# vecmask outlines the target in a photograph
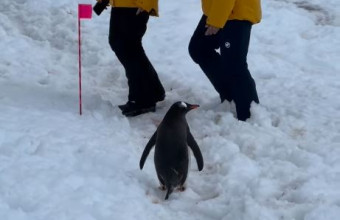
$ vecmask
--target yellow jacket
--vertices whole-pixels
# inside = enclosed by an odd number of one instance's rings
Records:
[[[261,5],[260,0],[202,0],[202,6],[203,12],[207,17],[207,24],[217,27],[222,28],[225,24],[227,20],[245,20],[249,21],[254,24],[260,22],[262,14],[261,13]]]
[[[110,0],[110,5],[113,7],[132,7],[141,8],[145,10],[146,11],[150,12],[151,15],[158,16],[158,0]]]

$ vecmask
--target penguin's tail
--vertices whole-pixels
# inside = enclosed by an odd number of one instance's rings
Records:
[[[168,199],[170,194],[173,192],[174,188],[170,185],[168,185],[167,188],[167,192],[165,198],[166,201]]]

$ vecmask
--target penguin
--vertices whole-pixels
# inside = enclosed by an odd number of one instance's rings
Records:
[[[142,171],[146,159],[153,146],[155,146],[154,161],[157,176],[161,185],[161,189],[167,190],[165,200],[167,200],[174,189],[178,187],[180,191],[184,190],[184,184],[187,178],[189,163],[189,154],[188,145],[195,156],[199,172],[203,169],[204,163],[202,155],[199,147],[190,131],[188,124],[185,117],[190,110],[198,108],[200,106],[180,101],[173,104],[165,115],[162,121],[146,145],[141,157],[139,165]]]

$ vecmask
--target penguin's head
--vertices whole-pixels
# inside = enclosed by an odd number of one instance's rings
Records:
[[[171,106],[170,110],[174,112],[185,114],[190,111],[190,110],[195,109],[199,107],[199,105],[195,104],[191,104],[181,101],[179,101],[175,103]]]

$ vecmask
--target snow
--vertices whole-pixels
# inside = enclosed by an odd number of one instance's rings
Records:
[[[56,1],[18,0],[1,0],[0,7],[0,204],[0,220],[71,220],[146,219],[264,220],[336,220],[340,215],[340,100],[338,96],[340,89],[340,4],[338,0],[323,1],[282,0],[262,1],[263,21],[253,27],[248,59],[251,72],[256,81],[261,104],[252,106],[252,116],[246,123],[235,120],[235,106],[227,103],[219,104],[218,96],[200,69],[190,58],[187,49],[188,43],[201,15],[200,0],[176,1],[160,1],[160,18],[150,18],[144,42],[145,50],[155,67],[166,90],[166,100],[159,104],[156,113],[151,113],[132,118],[123,117],[116,105],[126,102],[127,90],[124,70],[108,45],[109,10],[103,12],[100,17],[82,21],[83,79],[83,93],[84,111],[82,116],[78,115],[77,3],[95,3],[91,1],[60,0]],[[202,172],[198,172],[196,162],[192,156],[186,191],[174,192],[167,201],[163,201],[165,193],[159,190],[151,152],[142,171],[137,167],[144,147],[171,104],[179,100],[202,106],[187,115],[187,120],[203,154],[205,166]]]

